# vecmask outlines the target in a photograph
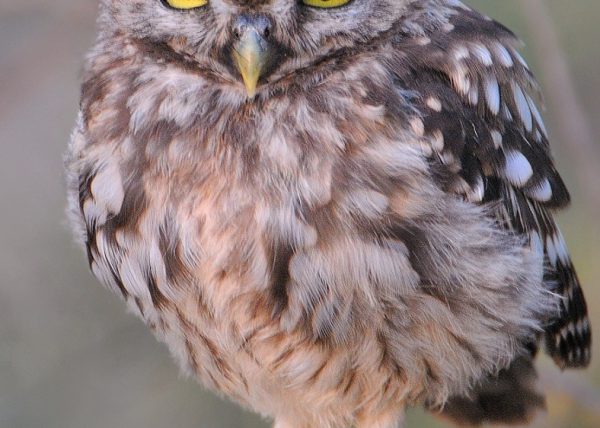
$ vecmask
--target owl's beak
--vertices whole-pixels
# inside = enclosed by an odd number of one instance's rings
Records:
[[[242,76],[249,99],[255,97],[258,82],[264,70],[269,58],[269,47],[268,43],[259,33],[256,29],[249,27],[239,36],[239,40],[236,41],[233,47],[233,58],[238,70]]]

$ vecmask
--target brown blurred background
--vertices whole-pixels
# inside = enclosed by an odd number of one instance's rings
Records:
[[[66,146],[77,107],[79,75],[83,54],[93,41],[96,0],[0,0],[0,174],[0,427],[95,428],[105,427],[148,428],[179,427],[209,428],[266,427],[266,422],[207,392],[192,381],[182,379],[163,345],[158,344],[138,319],[125,312],[123,302],[101,288],[88,272],[83,254],[73,243],[63,217],[65,202],[61,158]],[[586,290],[593,325],[600,336],[600,190],[600,2],[596,0],[474,0],[469,2],[514,29],[526,43],[525,55],[544,84],[548,109],[546,113],[558,165],[573,193],[574,207],[559,218]],[[537,427],[600,428],[600,346],[595,346],[595,358],[589,371],[561,373],[545,358],[540,363],[542,385],[549,391],[549,412],[536,422]],[[409,411],[408,427],[441,427],[446,425],[417,410]]]

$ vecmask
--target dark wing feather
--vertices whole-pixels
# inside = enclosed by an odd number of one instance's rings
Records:
[[[514,48],[516,40],[513,34],[503,26],[473,11],[457,6],[460,10],[451,16],[448,24],[419,37],[404,35],[396,40],[401,64],[398,68],[398,85],[416,93],[416,106],[423,114],[422,132],[429,145],[428,150],[435,175],[444,189],[475,203],[488,203],[496,206],[499,219],[514,233],[526,236],[534,247],[544,252],[546,261],[545,282],[549,289],[563,296],[560,313],[546,325],[546,350],[560,367],[585,367],[590,361],[591,336],[585,300],[563,239],[552,216],[553,211],[569,204],[569,194],[553,163],[544,123],[534,101],[538,92],[537,84],[524,61]]]

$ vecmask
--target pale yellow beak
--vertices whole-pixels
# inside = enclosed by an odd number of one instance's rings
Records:
[[[268,54],[265,41],[257,32],[252,29],[244,33],[239,41],[235,43],[233,51],[233,59],[243,79],[249,99],[255,96],[258,83],[268,59]]]

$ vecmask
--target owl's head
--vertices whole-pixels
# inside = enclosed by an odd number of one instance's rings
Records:
[[[246,89],[249,97],[281,78],[343,54],[347,49],[369,49],[370,42],[379,37],[392,27],[412,0],[103,0],[102,31],[166,47],[199,68],[209,72],[212,77]]]

